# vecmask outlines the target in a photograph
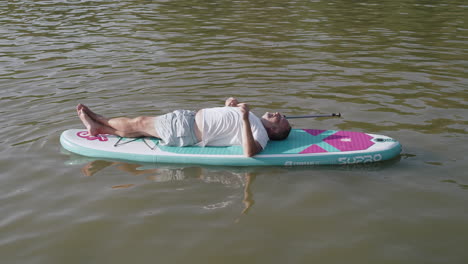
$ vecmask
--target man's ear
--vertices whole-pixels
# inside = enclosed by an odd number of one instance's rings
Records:
[[[267,132],[269,135],[273,134],[278,133],[280,129],[279,127],[274,127],[275,126],[271,127],[268,127],[266,128]]]

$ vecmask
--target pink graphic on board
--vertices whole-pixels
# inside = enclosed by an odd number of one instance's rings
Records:
[[[306,132],[314,136],[316,136],[326,131],[326,130],[310,129],[302,129]]]
[[[108,141],[108,138],[104,135],[100,135],[94,136],[90,135],[87,131],[81,131],[77,133],[78,138],[79,137],[84,138],[88,140],[95,140],[104,141]]]
[[[365,133],[345,131],[340,131],[336,133],[327,137],[323,141],[340,150],[341,151],[348,151],[365,150],[375,144],[371,141],[373,138]]]
[[[317,153],[319,153],[328,152],[328,151],[319,146],[314,144],[315,145],[312,145],[301,151],[300,154]]]

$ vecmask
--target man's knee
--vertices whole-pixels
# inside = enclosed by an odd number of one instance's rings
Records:
[[[154,121],[154,117],[143,116],[139,116],[141,117],[134,118],[134,126],[137,131],[143,132],[151,135],[154,136],[155,132]]]
[[[134,118],[132,124],[133,122],[133,128],[134,126],[135,130],[143,130],[147,127],[148,123],[148,117],[143,116],[139,116],[139,117]]]

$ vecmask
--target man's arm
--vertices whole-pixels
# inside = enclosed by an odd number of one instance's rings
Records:
[[[246,103],[239,103],[238,106],[240,108],[242,115],[243,125],[242,132],[242,136],[243,152],[245,156],[250,157],[251,157],[258,153],[263,149],[261,145],[254,139],[249,119],[249,109]]]

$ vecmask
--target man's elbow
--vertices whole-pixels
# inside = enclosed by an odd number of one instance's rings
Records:
[[[247,157],[252,157],[256,155],[257,154],[262,151],[262,148],[258,148],[260,149],[256,149],[246,150],[244,152],[244,156]]]
[[[252,157],[256,155],[258,153],[252,152],[244,152],[244,156],[247,157]]]

